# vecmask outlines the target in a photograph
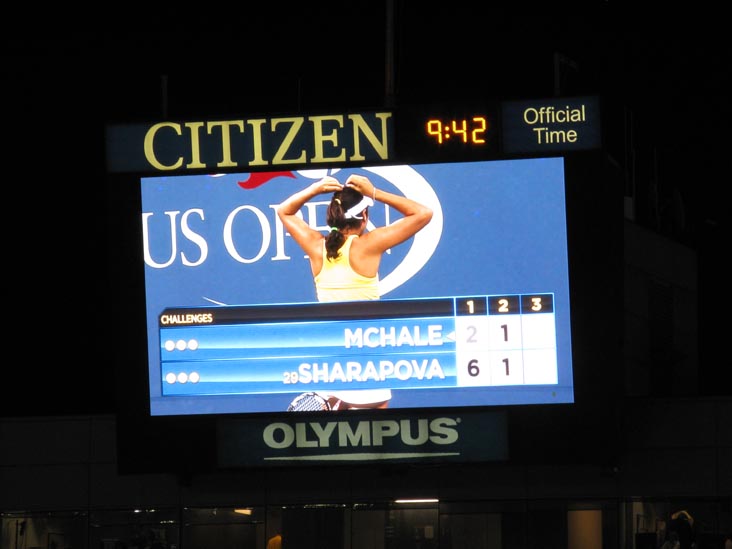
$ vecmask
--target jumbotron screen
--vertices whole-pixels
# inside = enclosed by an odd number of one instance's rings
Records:
[[[476,162],[388,165],[309,170],[144,177],[140,178],[149,370],[150,414],[156,416],[327,411],[338,413],[365,408],[446,408],[574,402],[566,217],[564,160],[556,157]],[[404,241],[384,251],[378,263],[378,297],[319,302],[311,259],[278,216],[278,206],[300,192],[323,180],[345,184],[353,174],[367,179],[374,187],[373,197],[363,194],[369,215],[360,239],[401,222],[405,214],[382,198],[388,195],[402,197],[432,212],[428,222]],[[340,228],[328,225],[332,192],[307,197],[296,216],[324,237]],[[349,261],[355,272],[357,246],[353,244]]]

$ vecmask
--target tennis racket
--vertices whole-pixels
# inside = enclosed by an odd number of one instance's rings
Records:
[[[314,392],[305,392],[294,398],[287,408],[287,411],[327,411],[332,409],[328,401],[320,395]]]

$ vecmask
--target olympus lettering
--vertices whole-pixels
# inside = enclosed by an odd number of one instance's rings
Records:
[[[299,422],[294,424],[279,422],[267,425],[262,432],[263,440],[268,447],[278,450],[292,447],[301,448],[323,448],[336,447],[343,448],[378,447],[391,440],[399,441],[404,445],[412,447],[428,444],[447,445],[456,443],[460,437],[457,428],[460,419],[443,417],[432,419],[413,419],[360,421],[353,423],[346,421],[308,422]]]

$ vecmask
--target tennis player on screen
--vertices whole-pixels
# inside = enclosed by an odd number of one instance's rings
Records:
[[[367,177],[355,174],[349,176],[344,185],[331,175],[325,177],[289,197],[278,206],[277,213],[285,228],[309,258],[318,300],[322,302],[372,300],[379,300],[379,266],[384,252],[408,240],[429,223],[433,213],[431,209],[408,198],[377,189]],[[386,408],[391,398],[391,389],[344,391],[328,393],[305,393],[293,401],[289,410],[310,409],[327,409],[338,410],[360,408]],[[333,193],[327,212],[328,235],[312,228],[297,212],[310,200],[325,193]],[[400,212],[403,216],[392,224],[367,230],[369,208],[378,201]]]

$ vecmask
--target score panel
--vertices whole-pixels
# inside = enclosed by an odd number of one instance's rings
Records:
[[[141,178],[142,216],[145,281],[149,411],[151,416],[287,412],[293,397],[306,392],[372,391],[358,401],[339,399],[355,406],[389,401],[388,408],[414,408],[574,403],[564,167],[562,157],[513,160],[386,165],[299,171],[150,177]],[[276,205],[328,174],[343,182],[352,174],[366,175],[378,189],[416,200],[432,209],[432,219],[417,235],[383,254],[379,267],[380,299],[349,304],[318,303],[310,261],[276,215]],[[329,195],[319,195],[304,204],[299,213],[309,226],[326,235]],[[402,216],[395,208],[379,202],[369,209],[369,229],[395,224]],[[489,148],[492,141],[489,122],[484,137]]]
[[[304,391],[326,395],[337,391],[392,389],[390,408],[449,407],[498,403],[505,392],[523,388],[549,386],[556,391],[558,382],[557,352],[553,293],[527,295],[477,296],[415,300],[384,300],[367,302],[181,309],[168,309],[159,316],[161,383],[162,398],[193,397],[250,398],[247,410],[261,412],[287,411],[287,404]]]

